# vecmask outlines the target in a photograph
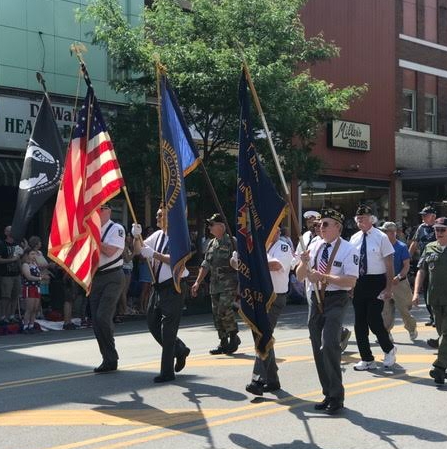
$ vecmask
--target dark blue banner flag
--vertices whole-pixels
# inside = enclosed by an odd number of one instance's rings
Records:
[[[247,80],[243,71],[239,87],[239,99],[241,108],[240,119],[237,196],[237,245],[239,257],[238,266],[238,275],[241,299],[241,308],[240,313],[253,332],[256,350],[260,357],[265,358],[274,341],[268,318],[268,311],[277,296],[274,292],[267,261],[267,246],[272,239],[277,227],[285,216],[285,202],[277,193],[275,188],[260,162],[255,147],[251,122],[249,98],[247,94]]]
[[[57,190],[61,179],[64,162],[63,142],[56,123],[48,97],[44,94],[29,141],[24,160],[17,198],[17,204],[12,224],[12,234],[18,242],[25,236],[28,224],[32,217]]]
[[[170,264],[175,287],[180,293],[180,280],[186,262],[191,256],[191,247],[186,215],[187,211],[187,203],[184,177],[194,169],[199,163],[199,156],[174,94],[168,83],[166,75],[161,74],[160,79],[161,138],[162,165],[164,188],[164,199],[167,215],[166,231],[169,237]]]

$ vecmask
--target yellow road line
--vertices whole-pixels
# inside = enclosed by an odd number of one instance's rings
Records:
[[[228,416],[218,420],[197,424],[181,429],[171,429],[154,434],[144,436],[130,440],[118,442],[113,444],[107,443],[107,445],[98,447],[97,449],[117,449],[131,446],[165,438],[207,429],[234,422],[238,422],[268,415],[271,415],[297,408],[304,407],[310,403],[302,399],[315,400],[321,397],[321,392],[318,390],[301,395],[300,398],[292,396],[286,397],[273,402],[265,402],[253,404],[225,411],[215,415],[224,414],[237,414],[236,416]],[[400,386],[419,381],[427,377],[415,377],[416,375],[426,371],[426,369],[416,371],[406,374],[401,374],[387,378],[376,379],[348,385],[346,388],[351,389],[356,385],[365,384],[376,384],[382,382],[387,382],[382,385],[374,385],[370,387],[347,392],[345,396],[349,397],[374,391],[383,390]],[[73,449],[127,437],[148,432],[152,430],[161,429],[155,425],[134,430],[117,433],[78,442],[53,447],[48,449]],[[249,412],[242,415],[238,414],[247,411]]]

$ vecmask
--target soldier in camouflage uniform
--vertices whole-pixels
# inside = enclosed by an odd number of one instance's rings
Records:
[[[235,317],[233,306],[236,297],[237,287],[237,271],[230,267],[229,261],[232,255],[233,249],[230,236],[226,233],[225,224],[220,214],[216,213],[210,218],[206,220],[211,233],[214,237],[209,243],[206,250],[204,260],[201,265],[197,278],[191,289],[192,296],[196,296],[200,284],[210,271],[210,291],[212,302],[212,309],[215,326],[221,343],[214,349],[210,349],[210,354],[214,355],[219,354],[230,354],[235,352],[238,348],[240,341],[238,334],[238,326]]]

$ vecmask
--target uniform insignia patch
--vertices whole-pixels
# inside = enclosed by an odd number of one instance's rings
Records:
[[[340,267],[342,266],[342,262],[340,261],[334,261],[333,264],[334,267]]]
[[[357,255],[353,255],[353,261],[355,265],[358,265],[359,263],[359,257]]]
[[[119,236],[119,237],[123,237],[124,235],[124,231],[121,229],[120,228],[118,232]]]
[[[287,252],[288,250],[288,245],[284,244],[281,245],[281,249],[283,252]]]

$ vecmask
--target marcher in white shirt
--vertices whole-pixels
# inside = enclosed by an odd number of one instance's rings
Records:
[[[368,335],[370,330],[375,334],[384,354],[383,367],[392,367],[396,360],[396,348],[391,341],[389,334],[384,325],[382,314],[384,302],[390,300],[392,295],[392,283],[394,276],[393,256],[394,249],[387,236],[379,230],[373,227],[375,219],[369,206],[361,206],[357,209],[355,219],[360,230],[352,236],[350,242],[359,250],[359,278],[354,291],[353,303],[355,314],[355,331],[357,343],[362,360],[353,367],[357,371],[363,371],[377,368],[371,349]]]
[[[268,317],[273,333],[279,317],[286,304],[290,270],[294,262],[294,256],[291,247],[285,242],[279,239],[280,235],[280,228],[278,228],[272,244],[267,252],[267,258],[271,277],[276,298],[268,312]],[[262,396],[264,392],[270,392],[280,389],[280,384],[278,374],[278,367],[276,363],[274,348],[272,347],[269,352],[267,358],[263,360],[257,355],[255,361],[251,383],[246,386],[246,390],[251,393],[257,395]]]
[[[344,400],[344,390],[340,365],[341,361],[341,354],[340,341],[343,319],[349,303],[349,297],[348,293],[355,285],[358,275],[358,252],[353,245],[341,238],[342,225],[345,217],[335,209],[322,209],[321,214],[321,233],[322,239],[311,244],[308,250],[301,255],[301,261],[296,271],[299,280],[306,278],[312,283],[313,288],[319,288],[320,305],[313,290],[311,310],[308,324],[315,362],[324,397],[323,401],[315,405],[315,409],[331,414],[337,413],[343,408]]]

